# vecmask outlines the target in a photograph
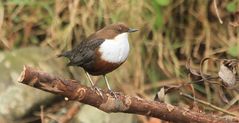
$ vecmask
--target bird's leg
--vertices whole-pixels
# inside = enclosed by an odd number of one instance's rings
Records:
[[[103,75],[104,79],[108,89],[110,92],[115,98],[116,100],[117,98],[116,93],[111,90],[109,83],[106,76],[107,75]]]
[[[103,97],[103,95],[101,91],[98,87],[96,87],[91,78],[88,72],[85,71],[85,73],[87,77],[91,84],[91,87],[96,90],[101,97]]]

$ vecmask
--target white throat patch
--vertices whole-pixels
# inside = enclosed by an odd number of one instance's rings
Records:
[[[115,63],[120,63],[124,62],[127,58],[129,53],[129,48],[128,37],[128,33],[121,33],[113,39],[106,39],[100,46],[99,50],[101,54],[101,58],[106,61],[108,62]]]

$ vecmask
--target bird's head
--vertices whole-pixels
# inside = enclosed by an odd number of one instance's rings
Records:
[[[130,33],[138,31],[138,29],[130,28],[125,24],[123,23],[116,23],[118,24],[113,24],[106,27],[104,28],[107,30],[112,30],[116,33],[118,34],[125,33]]]
[[[138,31],[138,29],[129,28],[126,24],[120,23],[115,23],[117,24],[112,24],[103,28],[90,36],[89,36],[88,40],[97,39],[114,39],[116,36],[121,35],[126,35],[124,36],[128,37],[128,33],[130,33]]]

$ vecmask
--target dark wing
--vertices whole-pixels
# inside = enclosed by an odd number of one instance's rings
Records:
[[[89,64],[87,63],[93,62],[93,60],[95,57],[95,51],[99,46],[101,44],[104,42],[104,39],[97,39],[93,40],[87,41],[82,41],[79,45],[72,50],[71,51],[67,51],[59,55],[59,57],[63,56],[68,58],[71,61],[66,65],[69,66],[83,66],[85,64]]]

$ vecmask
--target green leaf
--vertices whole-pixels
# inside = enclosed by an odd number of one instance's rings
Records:
[[[171,0],[156,0],[157,3],[162,6],[166,6],[170,4]]]
[[[236,12],[237,6],[235,1],[231,1],[233,2],[229,2],[226,7],[226,8],[228,12],[233,12],[231,13]]]
[[[177,41],[173,43],[172,47],[173,49],[177,49],[181,47],[182,47],[182,43],[178,41]]]
[[[239,50],[237,45],[231,45],[233,46],[229,47],[228,51],[227,51],[229,55],[234,56],[232,57],[237,57],[239,54]]]
[[[154,23],[154,27],[156,30],[160,28],[162,28],[164,21],[163,23],[163,19],[162,15],[163,17],[162,13],[157,13],[155,22]]]
[[[8,2],[13,4],[22,5],[28,5],[32,4],[33,1],[31,0],[9,0]]]

